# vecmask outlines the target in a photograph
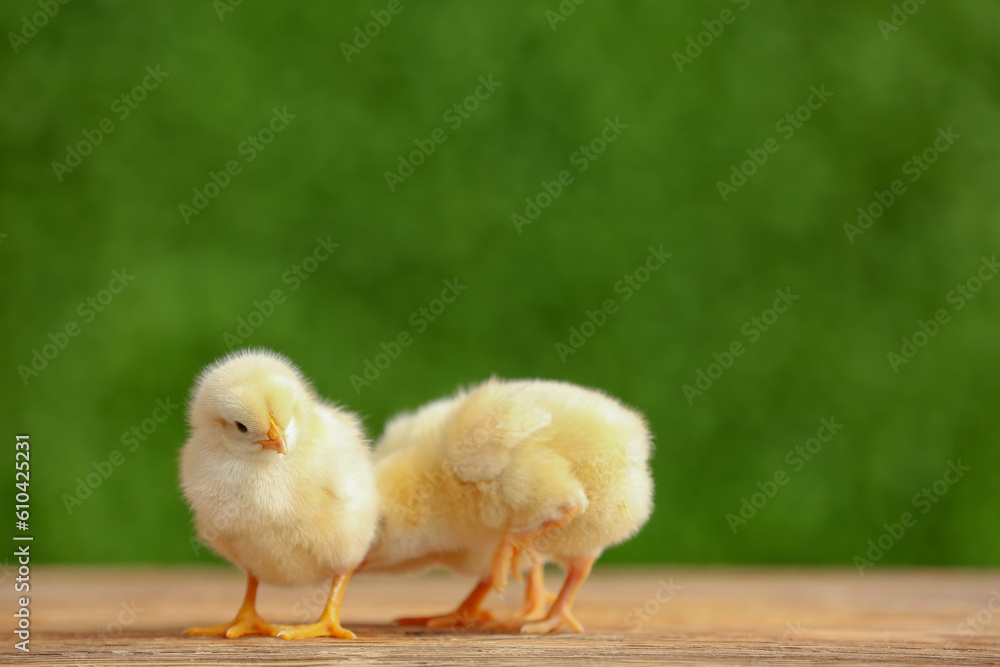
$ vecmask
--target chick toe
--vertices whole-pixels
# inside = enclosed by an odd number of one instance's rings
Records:
[[[340,626],[339,622],[328,620],[322,620],[312,624],[289,626],[282,626],[275,636],[285,640],[324,637],[330,637],[342,639],[356,639],[356,635],[352,632]]]
[[[574,632],[581,633],[585,630],[582,625],[572,614],[568,607],[555,614],[551,614],[541,620],[525,624],[520,627],[521,634],[546,634],[556,631],[564,625],[568,625]]]
[[[489,612],[481,610],[469,611],[457,610],[448,614],[425,617],[407,617],[396,619],[395,623],[400,625],[417,626],[424,626],[430,629],[467,628],[481,628],[490,627],[494,620]]]
[[[492,580],[488,577],[479,581],[473,590],[454,612],[438,616],[422,617],[411,617],[396,619],[396,623],[400,625],[419,625],[431,628],[452,628],[456,627],[475,628],[488,627],[494,620],[491,614],[480,609],[482,604],[492,588]]]

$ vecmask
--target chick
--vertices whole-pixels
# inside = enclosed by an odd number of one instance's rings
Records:
[[[602,393],[565,383],[539,380],[509,381],[494,379],[391,420],[375,451],[376,478],[383,508],[381,528],[365,563],[368,571],[405,572],[438,565],[479,578],[476,587],[454,612],[438,617],[401,619],[402,623],[442,626],[489,626],[494,619],[480,607],[491,589],[503,590],[512,571],[517,576],[522,568],[530,569],[525,606],[513,627],[527,633],[552,632],[565,624],[579,633],[583,628],[570,611],[575,597],[604,548],[632,537],[648,519],[652,508],[652,479],[648,464],[652,439],[643,416]],[[560,563],[568,573],[560,592],[543,620],[527,622],[547,601],[541,581],[541,564],[548,559]]]
[[[340,626],[340,609],[346,585],[372,543],[378,520],[378,498],[368,444],[357,416],[320,399],[297,368],[283,356],[263,349],[234,352],[207,367],[196,380],[189,406],[190,436],[181,453],[180,480],[199,534],[213,549],[246,571],[248,581],[245,599],[234,621],[214,626],[190,628],[187,634],[231,637],[254,634],[291,638],[326,636],[354,639],[355,635]],[[254,609],[258,581],[291,587],[318,583],[332,576],[332,587],[326,607],[318,623],[299,626],[276,626],[262,619]]]

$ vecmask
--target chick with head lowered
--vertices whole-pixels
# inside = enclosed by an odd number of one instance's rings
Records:
[[[444,626],[497,627],[529,633],[547,633],[566,625],[579,633],[583,629],[571,612],[575,596],[604,548],[630,538],[643,526],[651,513],[653,488],[650,470],[651,436],[643,416],[603,393],[566,383],[537,380],[509,381],[494,379],[391,419],[375,450],[376,479],[382,502],[382,522],[374,544],[365,561],[365,571],[406,572],[437,565],[479,578],[474,590],[454,612],[440,616],[400,619],[399,623]],[[531,570],[524,609],[502,623],[480,607],[491,590],[503,590],[511,573],[517,578],[524,566]],[[541,564],[548,560],[559,562],[567,572],[566,581],[543,619],[533,621],[532,614],[547,602],[541,582]]]
[[[246,571],[248,584],[244,601],[233,622],[187,630],[190,635],[237,637],[251,633],[285,638],[326,637],[354,638],[354,634],[340,626],[340,610],[347,583],[371,545],[378,520],[378,498],[368,445],[357,416],[320,399],[298,369],[285,357],[266,350],[245,350],[228,355],[207,367],[196,380],[189,406],[190,435],[181,453],[180,476],[183,492],[192,509],[198,535],[216,551]],[[289,587],[317,583],[332,577],[331,594],[318,623],[295,626],[276,626],[259,617],[254,607],[259,580]]]

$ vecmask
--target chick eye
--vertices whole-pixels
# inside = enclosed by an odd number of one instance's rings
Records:
[[[248,431],[247,427],[242,423],[236,420],[235,425],[240,432],[245,433]]]

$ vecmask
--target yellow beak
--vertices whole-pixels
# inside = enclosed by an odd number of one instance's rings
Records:
[[[262,445],[262,449],[271,449],[280,454],[287,454],[287,450],[286,435],[276,421],[273,415],[269,414],[269,429],[267,433],[267,439],[256,442]]]

